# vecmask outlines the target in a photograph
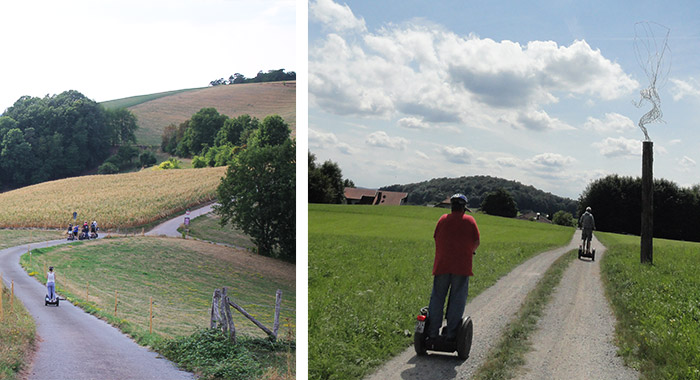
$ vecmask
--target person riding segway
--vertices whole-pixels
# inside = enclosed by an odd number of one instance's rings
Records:
[[[469,356],[473,327],[471,319],[463,316],[468,294],[469,277],[473,276],[472,267],[472,260],[480,243],[480,235],[476,222],[472,216],[465,214],[468,199],[462,194],[454,194],[451,198],[451,213],[442,215],[435,228],[434,237],[436,249],[433,270],[433,285],[429,306],[421,310],[418,320],[414,342],[417,354],[424,355],[428,350],[453,352],[457,351],[460,358],[465,359]],[[449,297],[446,315],[447,323],[442,330],[443,308],[449,290]]]
[[[582,243],[579,248],[579,259],[582,257],[588,257],[595,261],[595,249],[591,250],[592,231],[595,229],[595,221],[593,216],[591,212],[591,207],[587,207],[585,213],[581,215],[579,221],[579,225],[582,229]]]

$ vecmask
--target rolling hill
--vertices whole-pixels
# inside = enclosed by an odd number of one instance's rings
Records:
[[[471,177],[448,178],[437,178],[422,182],[403,185],[398,184],[382,187],[382,190],[405,192],[409,193],[407,203],[414,205],[423,205],[439,203],[456,192],[463,192],[469,198],[469,207],[478,208],[486,195],[500,188],[507,190],[512,196],[521,212],[528,211],[540,212],[552,215],[557,211],[562,210],[569,212],[575,215],[577,204],[575,200],[554,195],[516,181],[487,176],[469,176]]]
[[[292,131],[292,136],[296,136],[296,81],[287,81],[228,85],[171,91],[154,94],[137,96],[114,100],[101,103],[107,108],[126,107],[137,117],[139,128],[136,132],[137,141],[139,145],[159,146],[161,142],[161,136],[164,128],[171,124],[179,125],[201,109],[207,107],[216,108],[219,113],[232,117],[236,117],[243,114],[248,114],[261,120],[266,116],[273,114],[278,114],[288,123]]]

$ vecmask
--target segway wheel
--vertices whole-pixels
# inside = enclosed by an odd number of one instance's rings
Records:
[[[463,318],[462,323],[458,332],[457,351],[459,359],[466,360],[469,356],[472,343],[473,333],[473,325],[472,321],[470,317],[465,317],[467,318]]]
[[[580,260],[582,256],[582,252],[581,248],[579,248],[578,253],[578,259]]]
[[[415,350],[417,355],[422,356],[427,354],[426,341],[426,334],[424,333],[415,333],[414,336],[414,344]]]
[[[591,255],[592,253],[592,261],[595,261],[595,249],[593,249]]]

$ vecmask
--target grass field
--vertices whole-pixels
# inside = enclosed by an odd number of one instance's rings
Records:
[[[136,132],[138,144],[143,145],[155,145],[160,146],[163,129],[171,124],[179,125],[201,109],[207,107],[215,107],[219,113],[232,117],[248,114],[261,120],[266,116],[274,114],[280,115],[292,129],[292,136],[296,136],[296,81],[275,82],[226,85],[196,89],[174,93],[168,96],[158,96],[149,101],[141,102],[128,108],[138,119],[139,128]]]
[[[208,327],[212,295],[215,288],[227,287],[230,298],[267,326],[272,327],[276,289],[283,290],[280,332],[284,334],[286,318],[289,318],[289,328],[295,328],[295,269],[294,265],[226,247],[190,240],[146,237],[105,239],[33,250],[31,267],[26,253],[21,257],[21,264],[41,282],[45,281],[44,267],[55,266],[58,292],[69,297],[73,302],[121,327],[124,331],[147,343],[155,337],[149,337],[149,296],[155,300],[153,333],[164,338],[188,335],[198,328]],[[251,322],[236,312],[234,318],[238,332],[254,336],[266,336]],[[117,318],[113,317],[116,290],[118,301]]]
[[[17,230],[5,229],[0,229],[0,250],[21,245],[60,239],[64,237],[63,232],[54,230],[21,229]]]
[[[214,213],[209,213],[196,218],[191,221],[189,227],[189,236],[202,240],[220,243],[236,247],[247,249],[252,251],[256,246],[244,232],[234,228],[230,224],[224,227],[219,224],[220,217]],[[183,225],[177,231],[184,232]]]
[[[432,267],[434,254],[433,231],[438,218],[448,210],[413,206],[390,207],[328,205],[309,205],[309,379],[357,379],[411,344],[415,314],[428,303],[432,284]],[[474,268],[475,275],[470,281],[470,298],[479,294],[520,263],[539,252],[569,243],[575,229],[477,214],[476,219],[480,229],[482,242],[475,259]]]
[[[122,108],[127,108],[131,107],[150,101],[184,92],[203,89],[207,87],[200,87],[202,88],[185,89],[142,95],[134,96],[102,102],[100,104],[109,109]]]
[[[643,379],[700,379],[700,275],[700,244],[659,239],[654,239],[654,256],[653,265],[640,265],[640,237],[600,233],[595,234],[608,249],[601,264],[603,279],[617,319],[616,333],[621,354],[628,365],[640,369]]]
[[[0,379],[13,379],[18,378],[17,373],[23,369],[27,357],[33,346],[36,328],[35,323],[24,307],[16,297],[10,306],[10,290],[2,285],[2,292],[0,292],[2,299],[2,318],[0,321]]]
[[[154,222],[180,212],[185,209],[214,199],[221,178],[225,173],[226,167],[212,168],[168,170],[143,170],[139,172],[110,175],[98,175],[77,177],[43,183],[0,194],[0,228],[17,227],[66,228],[71,221],[73,211],[78,212],[78,222],[97,220],[102,229],[113,229],[140,226]]]

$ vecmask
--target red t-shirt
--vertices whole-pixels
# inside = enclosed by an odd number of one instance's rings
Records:
[[[468,276],[473,276],[472,267],[472,260],[473,254],[476,248],[475,244],[480,238],[479,230],[473,217],[462,212],[454,212],[442,215],[435,228],[434,237],[436,249],[433,271],[433,275],[446,274],[454,274]]]

